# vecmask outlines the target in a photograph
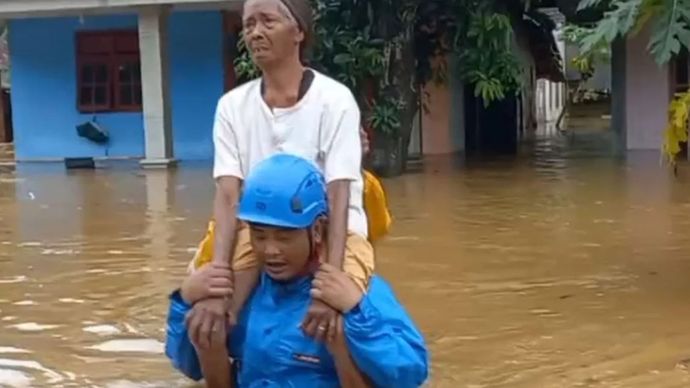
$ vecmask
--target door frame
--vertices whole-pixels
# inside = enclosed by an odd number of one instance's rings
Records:
[[[224,82],[224,91],[227,92],[237,86],[237,79],[235,71],[234,62],[237,52],[236,45],[238,41],[242,27],[242,20],[239,12],[231,10],[222,10],[222,39]]]

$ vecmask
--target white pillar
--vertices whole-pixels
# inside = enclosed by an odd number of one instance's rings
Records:
[[[652,31],[648,26],[635,35],[628,38],[625,51],[626,59],[625,71],[626,115],[625,121],[627,150],[659,150],[664,138],[664,130],[667,125],[667,112],[672,92],[669,65],[659,66],[649,53],[648,44]]]
[[[141,63],[143,109],[145,136],[145,159],[141,162],[144,167],[168,167],[174,163],[173,154],[172,121],[169,87],[168,46],[168,7],[156,6],[142,8],[139,13],[139,38]]]

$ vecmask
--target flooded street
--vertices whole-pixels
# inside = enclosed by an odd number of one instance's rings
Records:
[[[611,158],[594,139],[561,138],[542,141],[519,157],[457,163],[447,159],[430,160],[423,171],[385,182],[395,220],[392,235],[377,247],[379,271],[390,281],[426,335],[433,357],[431,387],[690,387],[690,191],[690,169],[683,165],[677,179],[659,166],[657,153],[630,154],[626,160]],[[162,353],[167,293],[177,286],[198,240],[202,237],[211,208],[212,188],[209,165],[184,165],[174,172],[142,171],[134,164],[115,165],[95,171],[65,172],[63,166],[27,165],[0,168],[0,387],[193,387],[172,369]]]

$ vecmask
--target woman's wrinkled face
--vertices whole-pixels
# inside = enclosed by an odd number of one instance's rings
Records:
[[[300,45],[305,37],[298,24],[286,6],[279,0],[247,0],[244,5],[243,22],[244,40],[255,63],[261,68],[268,66],[283,59],[299,54]]]
[[[322,244],[322,230],[321,223],[317,222],[311,229],[289,229],[260,225],[250,225],[252,247],[259,260],[264,266],[264,270],[272,279],[280,281],[288,281],[304,274],[310,261],[313,247]]]

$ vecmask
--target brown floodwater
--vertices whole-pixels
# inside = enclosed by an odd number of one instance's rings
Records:
[[[424,170],[385,182],[395,220],[393,233],[377,247],[379,272],[389,279],[426,336],[433,357],[431,387],[690,387],[690,207],[690,169],[681,168],[678,179],[659,166],[657,153],[629,154],[626,159],[613,158],[599,137],[577,135],[538,140],[518,157],[455,162],[447,158],[427,161]],[[167,294],[178,284],[210,213],[213,187],[208,164],[187,164],[172,172],[139,170],[135,164],[116,164],[94,171],[65,172],[63,167],[42,164],[0,167],[0,387],[186,387],[191,385],[172,369],[162,353]]]

